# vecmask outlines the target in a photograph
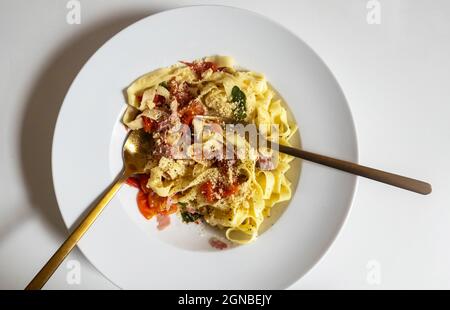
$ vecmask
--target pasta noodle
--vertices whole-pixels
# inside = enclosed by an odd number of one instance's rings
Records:
[[[255,125],[260,134],[267,140],[289,145],[289,140],[298,128],[288,123],[287,112],[262,74],[249,71],[236,71],[232,57],[214,56],[188,63],[182,63],[148,73],[138,79],[127,89],[128,105],[122,121],[131,130],[144,130],[150,133],[155,143],[154,155],[147,165],[145,173],[139,180],[144,180],[141,190],[150,195],[143,208],[149,207],[148,218],[157,214],[168,214],[177,210],[185,221],[203,220],[210,225],[225,229],[226,238],[235,243],[244,244],[255,241],[260,226],[275,205],[291,198],[291,184],[285,175],[289,169],[292,158],[255,144],[235,130],[241,123],[245,131],[250,123]],[[230,126],[226,120],[233,120],[235,126]]]

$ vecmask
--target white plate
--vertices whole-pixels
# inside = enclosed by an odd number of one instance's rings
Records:
[[[95,53],[77,76],[66,97],[59,116],[54,137],[52,165],[56,195],[64,221],[69,228],[109,185],[120,170],[121,148],[125,132],[120,120],[125,104],[123,90],[137,77],[156,68],[170,65],[180,60],[190,60],[213,54],[230,55],[243,67],[265,73],[270,82],[286,100],[299,126],[303,147],[308,150],[357,162],[357,144],[353,120],[342,91],[328,68],[306,44],[287,30],[266,18],[245,10],[218,6],[196,6],[171,10],[145,18],[120,32]],[[162,232],[156,231],[154,221],[145,221],[138,213],[133,188],[123,188],[80,242],[79,247],[89,260],[106,276],[122,289],[273,289],[286,288],[300,278],[321,258],[337,235],[349,211],[356,184],[356,177],[341,172],[305,162],[295,194],[289,206],[274,226],[260,236],[255,243],[223,251],[211,251],[202,236],[194,233],[193,225],[180,225],[175,218],[172,226]]]

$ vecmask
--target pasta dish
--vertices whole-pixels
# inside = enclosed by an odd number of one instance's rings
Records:
[[[271,149],[261,141],[274,141],[287,146],[297,127],[288,123],[287,111],[262,74],[235,69],[233,58],[224,56],[214,56],[191,62],[184,62],[156,70],[141,77],[131,84],[127,90],[128,105],[122,121],[129,130],[145,130],[153,141],[153,157],[148,161],[144,174],[133,176],[127,183],[138,188],[137,202],[140,212],[148,219],[157,217],[160,229],[169,223],[168,215],[177,213],[183,222],[205,223],[223,229],[228,240],[240,244],[246,244],[255,240],[260,226],[276,204],[291,199],[291,184],[285,175],[290,167],[291,157]]]

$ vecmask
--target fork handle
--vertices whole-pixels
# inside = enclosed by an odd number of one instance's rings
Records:
[[[391,173],[384,171],[356,164],[351,162],[338,159],[314,153],[291,147],[277,144],[272,142],[270,147],[274,149],[278,147],[278,151],[292,156],[323,165],[343,171],[363,177],[378,181],[384,183],[421,194],[426,195],[431,193],[432,189],[430,184],[422,181]]]
[[[110,188],[100,201],[88,214],[60,247],[43,267],[24,290],[37,290],[41,289],[66,257],[72,250],[87,231],[120,188],[127,178],[127,174],[123,172],[117,180]]]

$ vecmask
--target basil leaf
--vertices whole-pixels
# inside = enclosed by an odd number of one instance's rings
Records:
[[[159,84],[159,85],[167,89],[169,89],[168,85],[166,81],[164,81]]]
[[[194,222],[203,217],[202,216],[200,213],[191,213],[186,211],[182,211],[184,212],[181,212],[181,215],[183,222],[188,223]]]
[[[184,208],[187,206],[187,203],[179,202],[178,203],[179,205]]]
[[[233,112],[234,116],[234,117],[237,121],[244,120],[247,116],[246,100],[246,96],[244,92],[241,91],[239,87],[235,86],[233,86],[231,94],[233,103],[236,103],[236,107]]]

